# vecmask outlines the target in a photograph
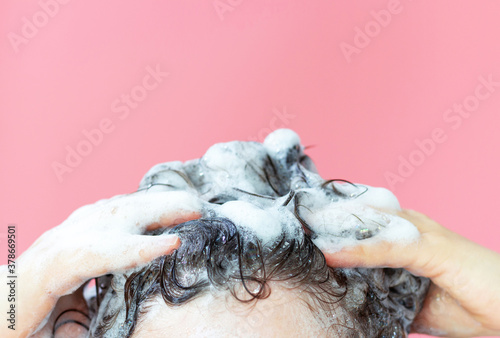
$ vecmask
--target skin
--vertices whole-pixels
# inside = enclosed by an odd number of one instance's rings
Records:
[[[0,326],[0,337],[26,337],[39,327],[39,334],[52,329],[51,319],[65,309],[82,302],[81,287],[89,279],[109,273],[122,271],[146,263],[159,256],[168,254],[180,245],[177,237],[139,235],[145,230],[170,226],[201,217],[201,206],[186,192],[162,192],[153,194],[137,193],[119,196],[80,208],[59,226],[45,233],[16,261],[19,293],[16,306],[19,317],[16,323],[16,331],[9,330],[5,325]],[[407,209],[398,215],[407,219],[417,226],[422,236],[418,242],[403,245],[384,242],[347,248],[337,253],[324,252],[328,264],[335,267],[403,267],[415,274],[431,278],[433,284],[424,308],[414,325],[414,332],[460,337],[500,335],[500,255],[476,244],[450,231],[424,215]],[[0,278],[7,280],[7,266],[1,266]],[[5,283],[0,283],[0,294],[9,294]],[[9,305],[4,299],[2,306],[6,310]],[[110,249],[105,251],[99,250],[102,246]],[[147,213],[142,209],[147,205]],[[142,211],[143,215],[136,217]]]
[[[146,236],[140,235],[144,230],[170,226],[201,217],[200,204],[186,192],[172,191],[174,192],[138,193],[118,196],[83,207],[77,210],[62,224],[46,232],[27,250],[16,261],[16,272],[18,276],[18,296],[16,304],[17,319],[15,331],[8,329],[6,324],[0,326],[0,337],[25,337],[34,332],[52,311],[61,298],[60,308],[87,280],[113,272],[123,271],[148,262],[160,256],[170,253],[181,244],[177,236]],[[0,266],[0,280],[7,280],[8,273],[7,266]],[[0,294],[7,295],[8,291],[6,283],[0,283]],[[3,300],[2,311],[6,311],[10,304]],[[42,328],[45,330],[53,324],[49,322]],[[140,214],[146,206],[147,210],[146,216]],[[101,248],[109,248],[104,252]]]
[[[136,338],[161,337],[281,337],[326,337],[330,336],[308,308],[305,303],[297,293],[287,289],[283,289],[279,283],[271,283],[272,292],[269,298],[248,304],[240,302],[227,293],[210,293],[195,299],[180,307],[176,308],[168,307],[160,296],[148,303],[148,312],[143,315],[133,335]],[[241,296],[246,297],[242,289]],[[337,317],[341,317],[340,312]]]
[[[90,323],[88,306],[83,296],[83,286],[72,294],[61,297],[52,311],[49,319],[46,325],[40,331],[29,337],[37,338],[50,337],[52,334],[54,325],[58,325],[57,329],[54,334],[54,338],[62,338],[66,337],[79,338],[84,338],[87,336],[88,330],[80,325],[71,322],[61,325],[60,324],[69,320],[75,320],[89,327]],[[63,314],[64,310],[74,309],[82,312],[82,313],[71,311]],[[60,313],[62,316],[55,322]]]
[[[400,244],[387,242],[362,245],[345,249],[335,253],[324,252],[328,264],[337,267],[380,267],[405,268],[414,274],[431,278],[432,284],[423,308],[413,325],[412,332],[425,333],[439,336],[462,337],[500,335],[500,254],[479,245],[447,229],[423,214],[410,210],[404,210],[400,212],[389,211],[410,221],[417,227],[421,235],[419,241],[411,244]]]

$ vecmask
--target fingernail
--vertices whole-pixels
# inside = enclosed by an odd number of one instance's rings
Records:
[[[169,246],[180,244],[180,239],[177,235],[173,234],[169,235],[165,235],[161,237],[163,237],[163,240],[166,245],[171,245]]]

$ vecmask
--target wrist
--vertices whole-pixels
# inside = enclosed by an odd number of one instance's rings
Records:
[[[35,248],[31,247],[16,260],[16,267],[18,278],[18,289],[17,306],[20,316],[16,330],[16,336],[23,337],[33,333],[41,327],[49,317],[59,298],[68,291],[69,280],[66,273],[58,273],[57,264],[57,258],[52,255],[50,250],[45,251],[40,247]],[[64,269],[59,269],[59,271],[64,271]]]

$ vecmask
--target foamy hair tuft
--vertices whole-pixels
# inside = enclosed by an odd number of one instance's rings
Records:
[[[203,200],[204,216],[218,216],[230,218],[243,230],[250,231],[259,237],[263,243],[271,243],[284,233],[299,239],[303,236],[304,229],[311,232],[315,245],[330,252],[361,243],[365,240],[410,242],[418,239],[419,233],[411,223],[399,217],[374,210],[373,208],[400,210],[399,201],[389,190],[340,180],[328,182],[317,173],[313,163],[304,152],[299,136],[291,129],[278,129],[267,136],[264,143],[236,141],[212,145],[202,158],[188,161],[184,163],[177,161],[164,163],[154,166],[141,181],[139,190],[156,191],[182,190],[191,192],[194,199]]]
[[[127,316],[124,291],[128,282],[137,283],[134,292],[150,282],[161,272],[169,271],[160,284],[170,282],[171,289],[164,289],[162,295],[169,294],[171,305],[184,304],[197,294],[214,289],[228,291],[231,283],[244,284],[243,274],[247,274],[248,280],[261,280],[261,288],[268,284],[264,270],[282,269],[289,278],[291,270],[306,287],[329,284],[330,290],[341,284],[346,285],[345,294],[325,293],[321,286],[314,293],[316,297],[331,297],[340,312],[336,312],[337,318],[329,313],[322,319],[326,328],[338,330],[335,334],[348,337],[353,334],[356,322],[363,323],[366,335],[401,336],[406,333],[422,305],[429,283],[428,279],[414,276],[404,269],[334,269],[327,267],[321,251],[333,252],[349,246],[354,246],[369,242],[385,241],[409,243],[418,239],[419,233],[414,225],[402,218],[383,212],[377,209],[401,209],[397,198],[387,189],[352,183],[344,180],[326,180],[320,176],[296,133],[288,129],[279,129],[268,135],[263,143],[237,141],[215,144],[199,159],[161,163],[150,169],[142,179],[139,186],[140,194],[153,195],[161,191],[180,191],[179,206],[189,210],[199,206],[202,211],[201,219],[183,223],[171,229],[157,229],[178,235],[184,242],[172,256],[164,256],[152,262],[143,273],[137,269],[126,273],[138,275],[130,279],[122,274],[113,275],[113,291],[106,293],[90,330],[104,330],[104,337],[126,337],[133,330],[141,302],[135,302]],[[147,212],[137,212],[135,219],[139,224],[148,219]],[[174,266],[170,269],[161,269],[156,265],[166,261]],[[341,313],[345,313],[345,325],[336,325]],[[274,259],[274,265],[265,267],[265,259]],[[195,281],[201,281],[205,288],[196,289]],[[145,297],[149,291],[139,290],[137,294]],[[294,255],[294,260],[287,261],[287,255]],[[110,322],[109,314],[115,314],[115,319]],[[284,277],[277,282],[289,283]]]

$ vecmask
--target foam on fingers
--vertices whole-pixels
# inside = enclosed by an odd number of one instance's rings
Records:
[[[179,223],[187,219],[198,216],[201,209],[201,202],[193,194],[184,191],[154,192],[138,192],[105,205],[105,209],[101,211],[101,217],[106,221],[112,223],[121,222],[121,228],[133,233],[140,233],[145,231],[150,224],[156,224],[167,225]]]

